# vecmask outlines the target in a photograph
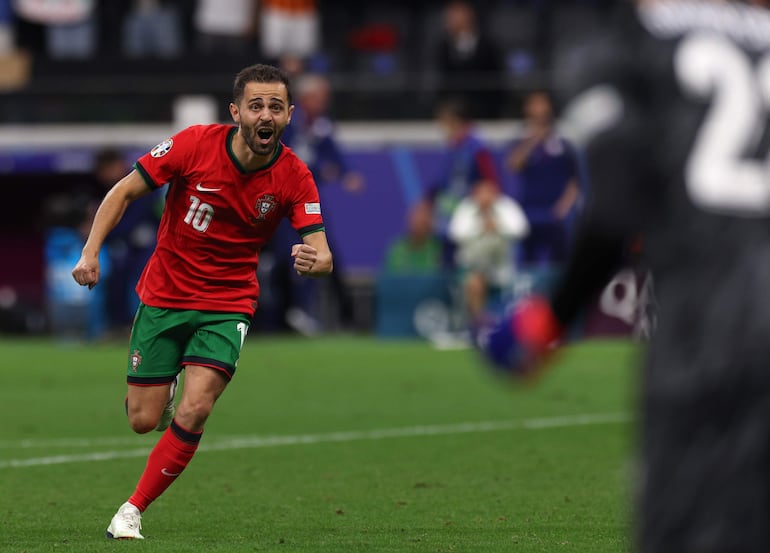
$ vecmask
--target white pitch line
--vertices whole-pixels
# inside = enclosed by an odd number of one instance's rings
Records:
[[[396,428],[297,435],[271,436],[245,436],[223,437],[201,445],[198,451],[219,451],[328,443],[338,443],[395,438],[448,435],[502,431],[519,429],[528,430],[625,423],[632,419],[628,413],[599,413],[519,420],[473,422],[439,425],[431,425]],[[71,454],[0,461],[0,469],[113,460],[148,456],[151,447],[135,449],[106,451],[78,454]],[[87,439],[76,439],[71,442],[79,446],[85,443]],[[93,441],[93,445],[100,443],[98,439]],[[61,446],[65,440],[57,440]]]

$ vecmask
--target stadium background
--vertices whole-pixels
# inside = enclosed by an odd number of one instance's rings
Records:
[[[258,39],[244,37],[242,47],[230,53],[201,53],[196,47],[195,2],[161,2],[179,17],[183,50],[174,55],[148,54],[137,59],[126,54],[118,39],[123,18],[140,2],[96,3],[91,17],[96,36],[93,50],[76,58],[59,55],[45,25],[19,18],[14,1],[1,0],[0,28],[6,43],[0,60],[3,70],[0,115],[0,183],[21,209],[8,209],[0,222],[3,237],[0,256],[17,261],[0,272],[4,328],[39,331],[45,327],[44,205],[47,197],[74,189],[93,172],[96,154],[105,147],[116,147],[129,163],[161,140],[191,123],[226,121],[232,75],[244,65],[263,60]],[[336,135],[351,168],[361,173],[366,184],[360,193],[352,195],[339,186],[323,186],[321,191],[330,222],[343,278],[355,296],[355,329],[370,331],[377,325],[375,279],[388,244],[404,230],[407,210],[421,196],[423,188],[436,179],[445,140],[432,117],[438,96],[454,85],[440,82],[435,60],[445,2],[363,2],[353,6],[346,2],[327,0],[318,4],[321,34],[318,49],[304,60],[306,71],[324,73],[332,85],[331,117],[337,124]],[[461,80],[465,90],[499,93],[495,116],[478,120],[481,134],[492,145],[504,189],[512,187],[510,175],[501,167],[502,148],[518,135],[522,97],[532,90],[554,90],[551,73],[554,54],[606,22],[608,1],[481,0],[474,2],[481,34],[498,45],[503,65],[499,74],[475,73]]]
[[[237,375],[206,427],[206,443],[180,481],[152,506],[143,524],[146,551],[307,551],[428,552],[495,551],[616,553],[630,549],[629,498],[634,487],[629,441],[633,435],[634,346],[625,341],[597,341],[569,349],[539,386],[509,387],[485,372],[472,350],[442,351],[421,340],[383,339],[377,324],[376,277],[387,242],[403,230],[407,209],[434,175],[445,141],[432,115],[438,86],[431,51],[441,27],[442,2],[320,0],[321,47],[308,66],[327,75],[333,87],[332,113],[342,149],[367,183],[355,196],[336,186],[323,187],[325,209],[334,213],[336,245],[344,262],[344,279],[355,293],[359,335],[330,335],[315,339],[252,332],[245,344]],[[133,436],[123,417],[125,334],[81,345],[51,338],[46,318],[45,207],[48,198],[74,190],[92,175],[99,150],[114,146],[129,162],[200,115],[225,122],[233,74],[244,65],[263,60],[254,41],[239,55],[205,57],[194,52],[191,17],[193,2],[160,2],[181,9],[186,50],[174,59],[130,59],[120,55],[114,18],[135,3],[126,1],[98,1],[96,12],[104,41],[88,59],[62,60],[46,48],[44,28],[17,21],[12,0],[0,0],[0,187],[3,206],[0,225],[0,547],[2,552],[114,551],[102,534],[117,501],[129,492],[157,435]],[[521,100],[530,89],[552,89],[552,53],[605,22],[608,1],[480,0],[475,3],[484,31],[495,37],[506,55],[498,116],[479,121],[479,130],[493,147],[498,165],[503,147],[520,132]],[[470,82],[482,92],[497,80],[479,74]],[[361,47],[362,36],[381,46]],[[73,286],[65,265],[60,278]]]

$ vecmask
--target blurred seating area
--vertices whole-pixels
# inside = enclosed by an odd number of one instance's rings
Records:
[[[309,71],[326,74],[332,85],[334,96],[333,117],[342,120],[431,119],[437,97],[442,93],[468,92],[494,99],[493,110],[478,114],[484,118],[519,117],[522,96],[533,89],[550,89],[549,71],[554,51],[604,22],[610,0],[477,0],[469,3],[478,36],[472,39],[462,38],[462,9],[449,16],[449,1],[376,0],[353,3],[341,0],[146,0],[74,1],[0,0],[0,64],[4,76],[0,81],[0,121],[7,123],[64,122],[166,122],[172,118],[173,100],[180,95],[205,94],[214,97],[225,119],[231,76],[243,65],[261,61],[279,62],[292,72]],[[475,66],[470,53],[480,42],[486,48],[479,56],[488,63]],[[469,58],[460,62],[462,72],[451,74],[458,67],[457,55]],[[452,45],[452,25],[461,36]]]
[[[133,204],[105,247],[112,274],[96,292],[87,294],[67,276],[100,199],[137,158],[162,139],[193,123],[228,122],[232,77],[244,66],[259,62],[278,63],[293,75],[296,112],[283,141],[309,165],[319,186],[328,236],[335,256],[335,278],[308,283],[294,277],[288,252],[295,235],[278,235],[262,253],[259,276],[263,292],[254,322],[259,330],[303,332],[365,330],[386,337],[447,335],[446,345],[515,296],[542,285],[563,260],[582,192],[588,188],[578,148],[572,146],[556,125],[560,108],[550,76],[556,54],[606,22],[611,0],[375,0],[355,3],[331,0],[0,0],[0,185],[12,190],[19,207],[0,219],[0,258],[17,262],[13,269],[0,271],[0,332],[53,333],[78,339],[126,333],[137,301],[133,287],[152,249],[162,201]],[[475,196],[479,188],[496,191],[476,198],[485,215],[461,237],[449,237],[447,226],[462,201]],[[502,233],[492,242],[467,233],[499,231],[507,220],[493,217],[501,198],[518,202],[527,220],[527,229]],[[460,241],[486,247],[463,256],[454,251]],[[486,267],[493,257],[501,267]]]

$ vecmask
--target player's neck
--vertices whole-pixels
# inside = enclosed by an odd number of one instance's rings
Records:
[[[253,171],[261,168],[269,164],[275,156],[281,142],[276,142],[276,146],[269,154],[263,155],[255,154],[248,146],[238,131],[234,136],[232,140],[232,149],[233,153],[244,170],[249,171]]]

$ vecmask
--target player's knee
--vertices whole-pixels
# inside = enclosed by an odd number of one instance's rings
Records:
[[[127,402],[126,409],[129,424],[132,430],[139,434],[147,433],[155,429],[160,419],[162,412],[162,407],[134,402],[134,403]]]
[[[135,433],[144,434],[154,430],[158,423],[159,417],[151,417],[144,413],[129,415],[128,419],[130,426]]]
[[[176,417],[179,422],[187,428],[194,429],[201,428],[212,411],[214,402],[206,398],[199,398],[195,399],[190,399],[181,402],[177,410]]]

